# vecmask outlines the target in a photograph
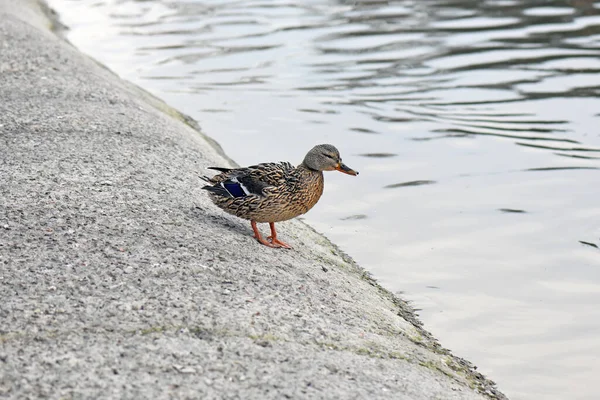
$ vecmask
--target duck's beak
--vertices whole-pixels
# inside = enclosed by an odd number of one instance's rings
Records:
[[[340,162],[336,167],[335,169],[341,172],[346,174],[355,176],[359,174],[358,172],[350,168],[344,164]]]

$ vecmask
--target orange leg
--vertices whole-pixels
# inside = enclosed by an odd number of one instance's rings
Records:
[[[278,248],[282,246],[280,246],[276,244],[270,242],[264,239],[263,238],[258,229],[255,221],[251,221],[251,225],[254,232],[254,238],[256,238],[258,242],[266,246],[274,248]]]
[[[266,239],[269,239],[271,243],[287,249],[292,249],[292,247],[286,243],[281,241],[277,239],[277,234],[275,228],[275,224],[274,222],[270,222],[271,235]]]

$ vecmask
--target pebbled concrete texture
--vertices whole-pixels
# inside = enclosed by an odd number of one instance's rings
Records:
[[[209,200],[198,177],[210,165],[226,166],[233,164],[193,121],[136,87],[124,81],[65,42],[50,29],[59,27],[47,8],[33,0],[0,0],[0,398],[192,398],[225,399],[335,398],[406,399],[506,399],[502,394],[468,362],[450,354],[423,328],[408,305],[385,290],[333,244],[298,220],[280,224],[279,235],[295,247],[292,251],[262,247],[252,238],[249,223],[221,212]]]

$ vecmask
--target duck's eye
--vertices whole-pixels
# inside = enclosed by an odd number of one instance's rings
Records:
[[[324,154],[327,158],[334,159],[334,157],[332,155],[328,154]]]

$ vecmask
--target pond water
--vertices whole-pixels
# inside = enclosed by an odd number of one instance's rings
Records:
[[[339,148],[346,164],[362,172],[358,178],[336,173],[327,174],[324,198],[304,219],[343,248],[386,287],[412,301],[428,329],[456,354],[471,360],[512,399],[597,399],[595,380],[600,374],[600,23],[600,1],[439,0],[390,2],[325,0],[294,2],[286,0],[240,1],[210,0],[49,0],[69,29],[68,39],[126,79],[135,82],[196,119],[238,164],[285,160],[299,163],[307,150],[317,143],[332,143]],[[285,222],[279,233],[285,241]]]

